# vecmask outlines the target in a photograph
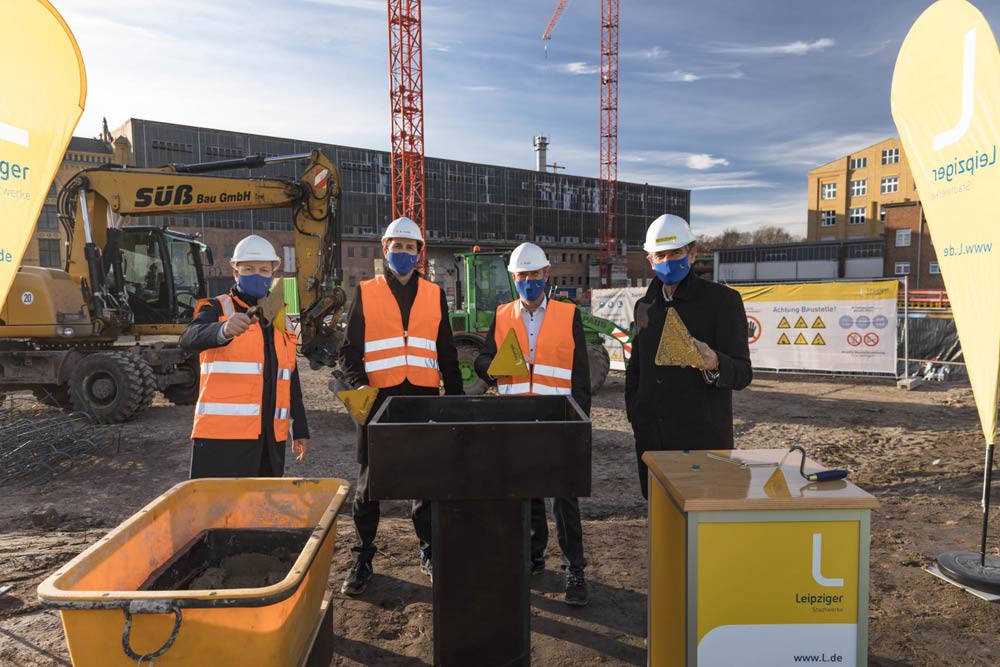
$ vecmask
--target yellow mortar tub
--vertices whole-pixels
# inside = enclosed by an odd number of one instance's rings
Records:
[[[340,479],[244,478],[191,480],[174,486],[50,576],[37,589],[42,604],[60,611],[71,659],[76,667],[135,667],[139,658],[154,658],[158,667],[185,666],[240,667],[250,664],[262,667],[299,665],[308,657],[319,621],[333,556],[336,520],[351,485]],[[313,528],[313,532],[283,581],[261,588],[217,590],[137,591],[146,579],[201,532],[218,528]]]

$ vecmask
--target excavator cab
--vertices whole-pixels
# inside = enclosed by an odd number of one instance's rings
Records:
[[[117,284],[119,273],[121,277],[120,290],[126,294],[135,325],[164,324],[185,324],[193,319],[196,303],[207,296],[207,287],[203,265],[212,263],[208,247],[193,236],[152,226],[124,226],[117,240],[121,267],[108,266],[107,285]],[[115,254],[105,252],[104,257],[111,257]]]

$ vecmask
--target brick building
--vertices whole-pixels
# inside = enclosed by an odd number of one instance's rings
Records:
[[[945,289],[936,254],[923,212],[922,206],[919,201],[886,204],[885,235],[885,256],[884,275],[900,277],[909,276],[909,288],[915,290],[941,290]]]

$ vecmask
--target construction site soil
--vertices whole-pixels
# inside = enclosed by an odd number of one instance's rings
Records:
[[[922,571],[944,550],[978,550],[983,444],[971,391],[966,384],[932,383],[906,393],[887,381],[763,376],[735,397],[736,441],[739,448],[781,448],[799,443],[826,466],[849,468],[852,480],[878,497],[882,506],[873,513],[871,543],[870,664],[878,666],[990,666],[1000,664],[1000,609]],[[158,398],[152,407],[122,428],[120,445],[82,462],[42,486],[0,488],[0,584],[14,586],[0,600],[0,666],[70,665],[58,614],[40,607],[35,590],[41,580],[166,489],[187,478],[192,407],[173,407]],[[532,579],[532,658],[536,666],[645,665],[647,516],[637,483],[632,435],[623,408],[623,376],[614,373],[593,402],[593,496],[582,500],[591,602],[581,609],[564,606],[553,525],[547,572]],[[384,503],[374,575],[365,594],[353,600],[338,593],[350,565],[349,546],[354,538],[348,508],[337,528],[337,549],[330,578],[334,609],[333,665],[419,666],[432,664],[431,586],[418,567],[417,544],[404,502]],[[355,429],[346,412],[327,390],[325,372],[302,372],[313,438],[305,462],[288,461],[287,476],[356,477]],[[1000,556],[1000,511],[993,512],[990,553]],[[739,569],[740,555],[733,553],[732,566]],[[483,610],[482,623],[491,623],[488,610]]]

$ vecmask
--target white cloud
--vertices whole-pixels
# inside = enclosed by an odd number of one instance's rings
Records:
[[[786,44],[759,46],[740,45],[717,47],[711,50],[717,53],[749,55],[805,55],[813,51],[818,51],[835,46],[835,40],[828,38],[822,38],[812,42],[800,41],[791,42]]]
[[[811,168],[820,166],[830,161],[856,152],[894,136],[895,132],[890,129],[884,132],[864,132],[844,133],[820,132],[804,135],[792,140],[772,144],[763,148],[760,153],[761,161],[790,165],[804,166]]]
[[[601,69],[596,65],[589,65],[588,63],[580,61],[581,62],[573,62],[561,65],[557,67],[558,70],[572,75],[588,75],[597,73]]]
[[[724,158],[714,158],[708,154],[691,154],[687,159],[687,165],[690,169],[699,170],[706,170],[718,166],[729,166],[729,161]]]
[[[854,57],[861,58],[869,57],[884,50],[895,43],[896,40],[891,39],[887,39],[868,48],[852,54]]]
[[[635,52],[628,52],[620,54],[624,57],[631,58],[639,58],[647,60],[661,60],[665,59],[670,55],[670,51],[662,48],[659,46],[654,46],[649,48],[640,50]]]
[[[739,70],[731,71],[694,73],[677,69],[667,72],[657,72],[645,74],[647,77],[659,82],[670,83],[677,82],[686,83],[690,83],[707,79],[731,79],[735,80],[744,78],[745,74]]]
[[[500,87],[489,85],[473,85],[471,86],[462,86],[463,90],[471,92],[481,92],[485,93],[492,92],[499,92],[505,89]]]
[[[387,10],[386,3],[379,0],[306,0],[307,3],[352,9],[359,9],[371,11],[377,11],[384,14]]]
[[[804,236],[806,232],[806,223],[807,209],[805,193],[793,196],[758,197],[745,203],[697,204],[697,197],[693,197],[691,211],[692,225],[698,234],[715,234],[727,229],[735,229],[739,231],[749,231],[771,225],[784,227],[790,234]]]

